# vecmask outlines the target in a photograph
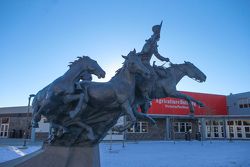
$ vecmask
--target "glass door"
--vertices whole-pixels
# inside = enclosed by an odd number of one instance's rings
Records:
[[[210,120],[206,122],[206,137],[209,138],[224,138],[224,124],[222,120]]]
[[[232,121],[228,121],[227,126],[227,131],[228,133],[227,137],[233,139],[249,139],[250,137],[250,120],[236,120]]]
[[[0,138],[7,138],[8,136],[9,124],[1,124],[0,129]]]

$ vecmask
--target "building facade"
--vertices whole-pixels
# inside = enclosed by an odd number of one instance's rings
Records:
[[[8,107],[0,108],[0,138],[23,138],[24,136],[25,135],[30,136],[31,132],[30,124],[32,113],[28,111],[30,111],[27,106],[22,106],[18,107]]]
[[[157,127],[150,125],[147,121],[140,120],[135,124],[133,128],[129,129],[125,137],[128,140],[191,140],[195,139],[199,140],[218,139],[250,139],[249,131],[250,117],[250,94],[249,92],[226,96],[222,95],[188,92],[181,92],[192,97],[204,103],[206,107],[200,107],[193,103],[195,109],[195,113],[193,117],[190,114],[188,105],[186,101],[181,99],[169,98],[158,99],[153,101],[149,113],[157,122]]]
[[[130,128],[125,132],[121,133],[110,131],[108,135],[103,140],[124,140],[122,139],[131,140],[194,140],[223,139],[242,139],[240,140],[250,139],[250,92],[235,94],[230,94],[229,96],[181,91],[185,94],[204,103],[205,107],[200,107],[194,103],[193,104],[195,111],[194,116],[190,115],[189,107],[186,101],[182,99],[170,98],[157,99],[152,101],[152,105],[148,114],[156,120],[156,125],[152,125],[148,122],[144,120],[138,120],[134,126]],[[28,107],[20,106],[22,107],[10,107],[0,108],[0,138],[20,138],[24,137],[24,133],[27,133],[28,137],[33,135],[29,126],[31,119],[31,113]],[[36,139],[45,139],[48,137],[49,125],[44,117],[39,123],[39,128],[35,129],[35,133]],[[119,125],[123,124],[127,121],[122,117],[118,122]]]
[[[229,137],[233,139],[250,139],[250,92],[244,92],[246,93],[233,94],[229,94],[231,95],[227,96],[227,105],[228,109],[229,117],[228,127],[227,127],[230,132],[230,136]]]

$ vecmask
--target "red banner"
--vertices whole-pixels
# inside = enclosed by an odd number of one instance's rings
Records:
[[[222,95],[208,94],[182,91],[180,92],[187,95],[197,100],[202,102],[205,106],[206,107],[200,107],[195,103],[191,102],[194,107],[195,111],[195,115],[226,115],[228,114],[227,110],[226,101],[226,96]],[[190,114],[189,106],[188,105],[187,101],[183,99],[171,98],[164,98],[160,99],[157,99],[152,101],[152,105],[150,109],[149,110],[149,114],[161,114],[180,115],[186,115]]]

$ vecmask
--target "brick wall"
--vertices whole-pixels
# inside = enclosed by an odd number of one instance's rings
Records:
[[[27,114],[5,114],[0,116],[1,118],[6,117],[10,118],[9,119],[9,123],[8,138],[23,138],[24,132],[28,130],[28,135],[30,138],[31,130],[32,129],[27,129],[28,127],[28,122],[29,124],[31,120],[31,116],[29,116],[27,120]]]
[[[127,133],[126,135],[126,139],[129,140],[164,140],[165,138],[165,126],[166,122],[165,119],[155,119],[157,123],[156,122],[157,126],[153,126],[150,124],[148,124],[148,132],[146,133]]]

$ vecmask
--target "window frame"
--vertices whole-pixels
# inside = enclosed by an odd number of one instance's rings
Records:
[[[176,133],[185,133],[190,131],[191,130],[192,132],[192,123],[190,122],[173,122],[173,131]],[[183,129],[184,126],[184,131]]]
[[[127,130],[128,133],[148,133],[149,132],[149,128],[148,123],[149,122],[139,121],[135,123],[132,127]]]

